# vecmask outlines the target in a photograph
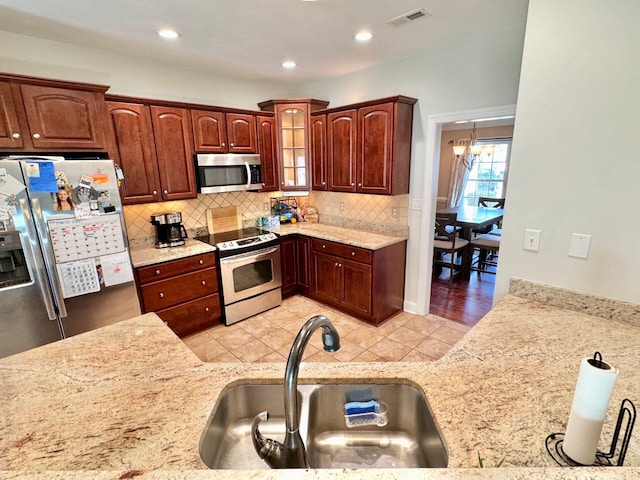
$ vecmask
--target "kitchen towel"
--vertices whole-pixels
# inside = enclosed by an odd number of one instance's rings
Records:
[[[563,451],[573,460],[584,465],[592,465],[595,461],[597,448],[607,409],[618,374],[618,370],[602,361],[599,352],[592,358],[583,358],[580,363],[578,378],[563,444]]]

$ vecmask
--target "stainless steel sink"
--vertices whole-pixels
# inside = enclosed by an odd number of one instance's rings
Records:
[[[321,385],[298,385],[298,394],[300,409],[300,432],[306,446],[310,468],[442,468],[447,466],[448,455],[423,393],[407,384],[336,384]],[[251,436],[251,424],[256,414],[268,408],[270,416],[269,421],[261,425],[262,432],[281,442],[285,434],[283,384],[246,384],[233,386],[223,391],[211,414],[201,438],[199,448],[201,459],[212,469],[266,469],[270,468],[258,456],[253,446]],[[346,426],[343,407],[348,396],[369,389],[373,398],[387,405],[386,418],[377,424],[361,425],[350,428]]]

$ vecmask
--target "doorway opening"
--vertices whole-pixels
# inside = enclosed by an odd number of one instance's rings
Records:
[[[418,289],[416,300],[416,309],[419,314],[428,314],[430,309],[432,291],[433,253],[433,228],[435,213],[438,208],[438,181],[440,172],[442,139],[443,126],[454,122],[482,118],[488,118],[510,116],[515,116],[516,105],[503,106],[432,115],[427,118],[426,142],[427,152],[423,187],[424,205],[420,219],[419,229],[421,238],[419,256],[418,285],[423,287]]]

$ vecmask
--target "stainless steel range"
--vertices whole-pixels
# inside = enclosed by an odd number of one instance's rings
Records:
[[[282,301],[281,288],[280,252],[278,238],[274,233],[254,228],[230,231],[197,237],[196,239],[217,246],[224,312],[224,324],[230,325],[279,305]]]

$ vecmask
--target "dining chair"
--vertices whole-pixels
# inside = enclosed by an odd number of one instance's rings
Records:
[[[472,271],[476,271],[479,273],[488,273],[495,274],[495,268],[490,267],[497,267],[497,257],[499,252],[501,236],[489,233],[485,234],[479,235],[471,239],[470,243],[473,250],[473,258],[471,268]]]
[[[435,267],[445,267],[450,269],[449,288],[451,288],[455,271],[462,268],[461,263],[456,263],[456,255],[461,253],[468,247],[469,241],[458,237],[457,213],[436,213],[434,228],[434,257],[433,261],[434,267],[434,272],[437,271]]]
[[[478,199],[478,206],[488,208],[504,208],[505,202],[505,198],[501,198],[485,197],[480,196]],[[478,235],[490,233],[493,235],[501,235],[501,223],[497,224],[489,225],[482,228],[473,229],[472,233],[477,236]]]

